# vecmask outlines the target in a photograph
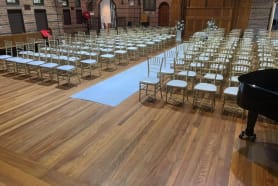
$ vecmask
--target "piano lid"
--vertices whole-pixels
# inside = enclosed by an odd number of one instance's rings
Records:
[[[240,76],[239,79],[240,82],[239,89],[237,96],[237,101],[238,105],[245,109],[264,115],[274,120],[278,121],[278,69],[268,69],[256,71]]]
[[[249,85],[254,87],[255,88],[259,88],[267,90],[265,91],[270,91],[275,94],[277,94],[278,90],[278,69],[266,69],[264,70],[260,70],[252,72],[242,75],[238,78],[241,83],[244,83],[249,84]]]

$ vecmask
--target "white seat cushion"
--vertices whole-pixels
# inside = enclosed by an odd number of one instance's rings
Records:
[[[45,63],[39,66],[42,66],[40,67],[47,68],[54,68],[58,66],[58,64],[56,63]]]
[[[117,50],[113,53],[120,54],[126,54],[128,52],[125,50]]]
[[[168,68],[165,68],[161,69],[161,74],[166,74],[164,75],[168,74],[169,75],[174,74],[174,69]]]
[[[98,62],[94,59],[86,59],[79,62],[89,64],[94,64]]]
[[[71,71],[75,69],[75,67],[71,65],[61,65],[63,66],[58,66],[57,69],[60,70],[67,71]]]
[[[127,50],[134,50],[132,51],[139,49],[136,47],[127,47]]]
[[[207,79],[213,80],[214,79],[220,81],[224,80],[223,79],[223,75],[222,74],[218,74],[208,73],[204,75],[204,78]]]
[[[32,62],[28,63],[28,65],[38,66],[44,64],[46,62],[42,61],[30,61]]]
[[[189,71],[185,70],[187,71],[182,71],[177,73],[178,76],[183,76],[192,77],[196,77],[196,72],[192,71]]]
[[[31,51],[20,51],[19,54],[22,55],[31,55],[35,52]]]
[[[235,83],[239,82],[238,77],[239,76],[231,76],[230,79],[231,82],[237,82]]]
[[[23,58],[19,57],[10,57],[12,58],[8,58],[5,60],[12,62],[21,63],[22,64],[26,64],[32,61],[32,59]]]
[[[190,67],[195,67],[199,68],[204,67],[204,64],[200,62],[192,62],[190,65]]]
[[[137,46],[141,48],[143,48],[147,46],[144,44],[138,44]]]
[[[159,81],[159,78],[153,77],[149,77],[147,78],[146,78],[140,81],[140,83],[152,84],[156,84],[159,83],[160,79]]]
[[[212,92],[216,92],[217,88],[216,85],[208,83],[199,83],[194,86],[194,90],[205,91]]]
[[[187,86],[187,82],[182,80],[171,80],[167,82],[166,85],[166,86],[177,87],[182,88],[186,88]]]
[[[235,96],[237,96],[238,91],[238,87],[228,87],[224,89],[224,94]]]
[[[113,58],[115,56],[112,54],[104,54],[99,57],[106,58]]]
[[[0,55],[0,59],[6,59],[11,57],[13,56],[7,55]]]

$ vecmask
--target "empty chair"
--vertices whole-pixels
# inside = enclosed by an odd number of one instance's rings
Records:
[[[115,48],[115,52],[114,50],[115,57],[118,61],[119,64],[128,64],[129,62],[128,52],[125,45],[116,45]]]
[[[16,50],[17,56],[15,57],[8,58],[6,59],[8,70],[10,70],[14,72],[15,73],[20,73],[22,70],[25,75],[29,73],[28,72],[27,64],[33,60],[26,57],[27,55],[28,57],[28,52],[23,49],[25,49],[24,46],[25,44],[22,42],[16,42]]]
[[[56,67],[60,66],[59,65],[56,61],[55,59],[57,59],[57,55],[55,54],[48,53],[50,54],[44,54],[45,59],[43,64],[39,65],[39,68],[40,78],[44,78],[45,75],[48,75],[50,81],[53,81],[53,77],[55,73],[56,75]]]
[[[155,100],[157,92],[160,91],[161,98],[163,98],[162,93],[161,84],[161,80],[160,75],[163,62],[163,58],[161,57],[151,57],[153,58],[148,58],[147,63],[147,73],[146,77],[139,82],[139,99],[140,103],[142,99],[142,94],[143,94],[152,100]]]
[[[145,57],[147,45],[143,43],[139,43],[135,46],[139,48],[138,49],[139,56]]]
[[[234,84],[230,81],[229,80],[228,86],[224,88],[223,93],[223,100],[222,109],[222,113],[226,113],[224,112],[226,111],[232,112],[237,111],[235,112],[240,111],[243,115],[243,109],[238,106],[236,102],[238,90],[238,85],[236,84]]]
[[[236,101],[237,97],[239,82],[238,77],[243,74],[248,73],[250,70],[250,65],[249,65],[245,63],[235,63],[231,65],[231,70],[230,75],[228,78],[228,83],[226,87],[225,85],[223,92],[223,96],[222,113],[225,113],[226,111],[231,112],[237,112],[242,114],[243,117],[244,113],[244,110],[238,106]]]
[[[94,48],[95,47],[91,46],[91,51],[89,52],[88,53],[89,58],[83,59],[80,61],[81,77],[84,77],[84,73],[87,72],[89,73],[90,78],[92,78],[93,69],[97,71],[97,76],[100,76],[101,74],[101,68],[99,60],[99,52],[94,50]]]
[[[35,56],[38,57],[37,59],[34,57],[33,61],[29,62],[27,65],[28,74],[30,75],[30,79],[32,77],[32,73],[35,72],[39,78],[41,77],[40,70],[40,66],[45,63],[47,62],[41,60],[40,57],[41,56]]]
[[[13,48],[12,43],[12,41],[5,40],[4,42],[5,50],[5,54],[1,55],[0,56],[0,60],[1,70],[6,70],[7,68],[6,63],[6,59],[12,57],[13,55],[12,46]]]
[[[136,46],[132,43],[128,43],[126,44],[127,48],[125,49],[127,49],[130,61],[131,60],[136,60],[138,56],[138,47]]]
[[[80,79],[78,75],[77,68],[77,64],[80,59],[81,58],[71,55],[72,53],[70,49],[68,49],[68,52],[66,56],[59,55],[58,58],[59,56],[58,62],[59,60],[59,66],[56,67],[57,77],[58,88],[61,84],[61,81],[65,79],[66,79],[67,83],[67,85],[70,85],[70,81],[73,76],[77,78],[79,83],[80,83]]]
[[[112,45],[105,44],[104,46],[100,48],[100,55],[101,67],[103,67],[103,65],[106,65],[106,70],[115,70],[117,69],[117,65],[116,65],[115,61],[114,46]]]
[[[155,43],[152,39],[148,38],[146,38],[145,41],[144,45],[145,43],[147,47],[147,48],[145,52],[152,53],[155,51]]]
[[[190,88],[190,90],[192,90],[195,84],[197,76],[197,74],[190,66],[190,60],[182,59],[176,59],[175,62],[175,77],[179,78],[177,79],[182,79],[187,81],[188,85]]]
[[[216,95],[218,90],[218,85],[217,83],[221,84],[223,81],[223,70],[221,67],[222,64],[219,62],[208,62],[208,64],[204,64],[203,66],[205,67],[201,68],[201,73],[200,82],[195,85],[193,89],[193,108],[198,107],[206,107],[210,108],[211,111],[214,111],[215,107],[215,103]]]
[[[32,73],[35,72],[37,76],[37,77],[41,77],[40,70],[42,64],[47,63],[44,60],[44,54],[40,52],[40,48],[45,47],[45,43],[39,43],[37,44],[38,52],[32,54],[34,55],[32,55],[33,61],[29,62],[27,65],[28,74],[30,75],[30,79],[32,77]]]
[[[175,73],[174,77],[166,83],[166,103],[169,103],[169,98],[175,103],[179,103],[178,99],[177,98],[180,93],[181,94],[182,100],[182,105],[184,104],[185,100],[185,94],[187,94],[187,84],[188,86],[187,80],[188,74],[184,76],[179,76],[177,75],[179,74]],[[177,70],[176,66],[180,64],[177,62],[181,60],[178,59],[175,59],[174,66],[175,71]],[[168,99],[168,97],[168,93],[170,93],[170,95]],[[176,79],[178,78],[183,78],[181,79]],[[187,101],[188,99],[188,94],[187,96]],[[175,96],[176,98],[174,98]]]
[[[36,42],[35,38],[27,38],[27,42],[25,43],[26,47],[26,51],[30,51],[35,52],[35,42]]]
[[[163,53],[164,61],[163,66],[162,64],[161,75],[161,80],[163,84],[165,82],[163,81],[168,81],[169,79],[173,79],[174,73],[174,63],[176,56],[176,51],[174,50],[168,50]]]

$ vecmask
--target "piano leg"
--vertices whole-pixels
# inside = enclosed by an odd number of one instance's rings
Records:
[[[257,112],[249,111],[248,114],[247,122],[247,126],[244,132],[243,130],[242,132],[239,136],[240,139],[248,139],[252,141],[255,141],[256,137],[256,134],[254,133],[254,129],[258,115],[258,113]]]

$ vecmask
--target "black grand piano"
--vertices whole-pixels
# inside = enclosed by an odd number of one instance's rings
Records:
[[[245,130],[238,136],[242,139],[249,139],[253,142],[256,138],[256,134],[254,133],[254,129],[258,115],[259,114],[263,115],[275,121],[278,121],[278,69],[267,69],[263,70],[259,70],[242,75],[238,78],[240,82],[237,98],[237,104],[241,107],[248,110],[247,126]]]

